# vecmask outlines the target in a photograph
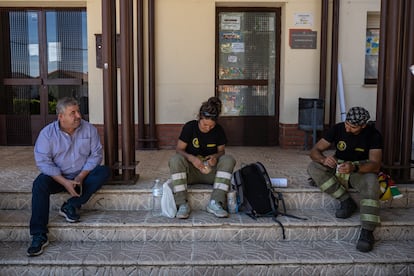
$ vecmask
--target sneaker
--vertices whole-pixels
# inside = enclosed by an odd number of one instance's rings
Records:
[[[341,201],[340,206],[340,207],[336,212],[336,217],[339,218],[345,219],[348,218],[356,211],[357,207],[357,206],[354,200],[350,197],[349,198],[343,201]]]
[[[176,216],[177,218],[182,219],[187,219],[189,216],[191,211],[189,206],[188,203],[184,203],[184,204],[179,205],[178,212],[177,210]]]
[[[368,252],[372,250],[374,242],[375,242],[373,234],[373,231],[372,231],[365,229],[361,229],[359,240],[358,240],[356,248],[360,251],[363,252]]]
[[[49,244],[46,234],[35,234],[37,235],[33,235],[32,242],[30,246],[27,251],[27,256],[31,257],[36,256],[37,256],[43,253],[43,249]]]
[[[64,217],[65,217],[66,221],[73,223],[74,222],[78,222],[80,218],[80,216],[76,213],[76,209],[70,204],[66,202],[62,205],[62,206],[59,212],[60,215]]]
[[[217,217],[221,218],[228,217],[228,212],[222,208],[221,204],[217,202],[214,200],[210,200],[210,201],[206,209],[207,209],[208,212],[213,214]]]

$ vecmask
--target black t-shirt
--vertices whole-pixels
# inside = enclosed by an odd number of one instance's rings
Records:
[[[198,156],[206,156],[217,153],[217,147],[223,145],[227,144],[227,139],[224,131],[222,127],[218,124],[212,129],[207,133],[201,132],[198,126],[198,120],[193,120],[188,122],[184,125],[179,138],[183,142],[187,143],[186,152],[193,155]]]
[[[374,149],[382,149],[382,137],[378,130],[374,126],[368,125],[357,135],[351,133],[347,133],[345,129],[345,123],[342,122],[337,124],[327,131],[323,138],[334,145],[336,150],[335,156],[339,159],[347,161],[369,160],[369,150]]]

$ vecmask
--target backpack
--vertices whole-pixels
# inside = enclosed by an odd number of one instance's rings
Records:
[[[286,208],[282,193],[273,191],[270,178],[263,164],[259,162],[255,162],[244,166],[233,173],[233,188],[236,192],[239,203],[239,210],[245,213],[256,221],[258,217],[272,217],[273,220],[280,225],[282,229],[283,239],[285,239],[285,232],[283,224],[277,219],[278,214],[304,220],[307,218],[301,218],[291,215],[286,214]],[[283,213],[279,209],[279,204],[282,203]]]

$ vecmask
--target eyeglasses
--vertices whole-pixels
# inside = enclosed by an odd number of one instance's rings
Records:
[[[206,111],[202,111],[201,113],[203,117],[208,118],[216,118],[217,116],[217,114],[213,114]]]

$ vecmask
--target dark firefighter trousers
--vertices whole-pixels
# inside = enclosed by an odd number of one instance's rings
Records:
[[[380,224],[380,215],[379,217],[380,206],[379,202],[380,188],[377,174],[373,173],[351,173],[349,177],[349,184],[360,193],[360,219],[362,228],[373,231],[376,226]],[[341,201],[348,199],[350,195],[346,188],[342,185],[335,175],[336,169],[327,167],[319,163],[312,161],[308,168],[308,172],[318,187],[324,192]]]

